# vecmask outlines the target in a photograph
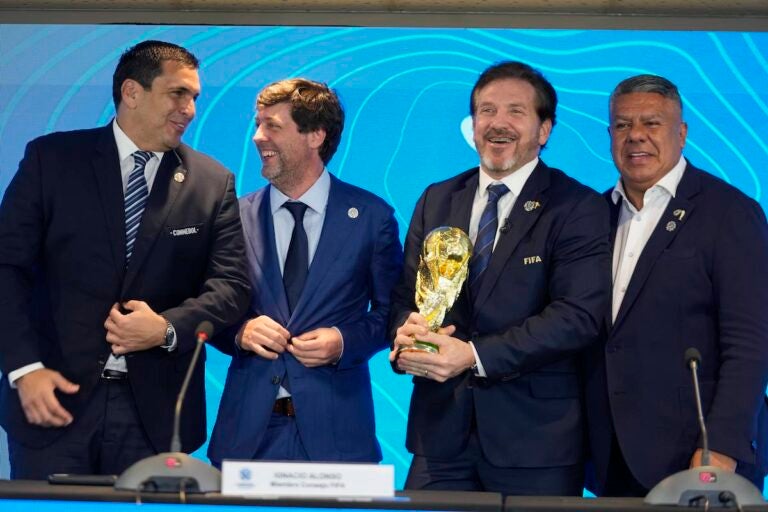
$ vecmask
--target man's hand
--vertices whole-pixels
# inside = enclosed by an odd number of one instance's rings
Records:
[[[425,318],[420,314],[412,311],[403,324],[397,330],[393,345],[393,349],[390,354],[390,362],[394,362],[397,351],[401,349],[405,350],[413,345],[417,338],[429,334],[429,327]]]
[[[290,333],[281,325],[266,315],[262,315],[248,321],[243,327],[238,335],[238,341],[240,348],[247,351],[251,351],[263,358],[273,360],[277,359],[279,354],[285,351],[290,339]]]
[[[130,312],[123,315],[118,308],[118,304],[114,304],[104,324],[107,331],[106,340],[112,344],[112,353],[116,355],[122,355],[132,352],[150,349],[164,344],[167,325],[165,319],[150,308],[148,304],[142,301],[130,300],[121,305]]]
[[[288,347],[288,351],[295,356],[297,360],[307,367],[316,367],[336,363],[340,358],[342,351],[342,337],[339,331],[335,328],[320,328],[304,333],[292,339],[292,343]]]
[[[710,465],[716,467],[730,471],[735,471],[737,464],[736,460],[724,454],[710,450]],[[690,462],[690,468],[702,466],[702,452],[704,451],[700,448],[694,452]]]
[[[430,341],[425,338],[430,335],[429,326],[426,319],[419,313],[412,312],[401,326],[397,328],[393,345],[394,347],[389,353],[389,363],[397,363],[397,367],[407,373],[421,377],[425,377],[424,372],[428,368],[413,368],[419,373],[412,373],[400,365],[399,357],[403,354],[416,351],[409,350],[416,341]],[[456,326],[451,325],[437,329],[437,334],[441,335],[450,336],[456,331]],[[469,365],[471,367],[475,360],[474,353],[472,353],[472,361]],[[466,344],[471,353],[473,349]]]
[[[73,394],[79,390],[79,385],[73,383],[64,378],[59,372],[48,369],[38,369],[21,377],[15,382],[17,387],[21,404],[28,422],[35,425],[46,427],[61,427],[69,425],[73,420],[72,415],[62,407],[55,395],[54,390],[59,389],[62,393]]]

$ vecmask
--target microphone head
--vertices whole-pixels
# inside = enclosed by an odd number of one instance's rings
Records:
[[[206,320],[198,324],[195,330],[196,336],[198,338],[202,338],[204,341],[209,339],[213,333],[213,326],[211,322]]]
[[[688,368],[693,360],[699,366],[701,362],[701,355],[698,349],[693,347],[689,347],[685,352],[684,358],[685,360],[685,364]]]

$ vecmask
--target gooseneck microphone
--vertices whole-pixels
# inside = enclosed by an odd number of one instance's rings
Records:
[[[180,429],[181,410],[188,387],[204,344],[212,335],[213,327],[209,321],[202,321],[196,329],[196,345],[176,402],[172,437],[170,452],[162,453],[141,460],[135,463],[122,473],[115,483],[114,489],[156,492],[178,492],[184,503],[186,492],[217,492],[221,490],[221,473],[215,468],[201,461],[181,452]]]
[[[750,481],[734,472],[710,465],[710,454],[707,431],[704,417],[698,377],[698,370],[701,364],[701,353],[695,348],[691,347],[686,350],[684,356],[685,366],[691,371],[699,425],[702,442],[702,466],[678,472],[664,479],[653,488],[644,499],[644,503],[654,505],[677,505],[685,507],[726,508],[736,507],[740,510],[743,505],[766,505],[761,493]]]
[[[191,361],[188,368],[177,399],[175,407],[173,434],[170,449],[171,452],[177,452],[181,451],[180,429],[180,420],[183,403],[193,373],[202,348],[205,342],[212,336],[213,330],[213,325],[207,320],[200,323],[196,329],[196,344]]]
[[[708,435],[702,409],[702,403],[698,376],[697,372],[701,362],[701,354],[696,348],[691,347],[686,350],[684,358],[686,366],[690,369],[692,376],[696,404],[697,408],[698,420],[702,442],[702,466],[710,466],[710,455],[708,439]]]

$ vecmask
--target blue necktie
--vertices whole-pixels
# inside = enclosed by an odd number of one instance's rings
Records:
[[[494,184],[487,187],[488,197],[486,205],[479,222],[477,235],[470,267],[470,289],[473,297],[477,297],[484,273],[487,268],[491,258],[498,225],[498,200],[509,191],[508,187],[503,184]]]
[[[309,256],[307,235],[303,223],[304,215],[308,206],[300,202],[287,202],[282,205],[293,215],[295,223],[285,261],[283,273],[283,279],[290,312],[293,312],[301,294],[307,277]]]
[[[137,151],[133,153],[134,161],[134,167],[129,176],[124,200],[125,210],[126,254],[126,267],[130,261],[137,234],[148,195],[148,189],[144,173],[146,163],[152,158],[153,154],[149,152],[141,151]]]

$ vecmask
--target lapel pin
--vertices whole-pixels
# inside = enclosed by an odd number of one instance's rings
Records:
[[[359,216],[359,212],[357,208],[353,207],[349,208],[347,213],[349,218],[354,219],[358,217]]]
[[[174,175],[173,179],[178,183],[180,183],[184,182],[185,178],[185,177],[184,173],[180,172],[176,172]]]
[[[523,207],[525,211],[528,212],[532,211],[540,207],[541,206],[540,202],[536,201],[526,201]]]
[[[676,223],[673,221],[669,221],[666,225],[666,230],[669,232],[671,232],[675,230],[676,228]]]
[[[676,217],[681,223],[686,213],[685,210],[681,209],[676,209],[675,211],[674,209],[673,216]]]

